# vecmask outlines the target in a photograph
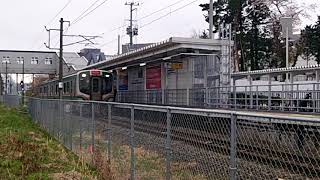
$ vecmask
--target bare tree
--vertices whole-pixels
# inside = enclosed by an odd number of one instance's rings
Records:
[[[285,16],[293,18],[295,27],[301,25],[301,19],[304,18],[310,18],[310,14],[311,12],[315,12],[316,6],[317,8],[316,4],[314,4],[306,5],[305,3],[299,4],[296,1],[292,0],[266,0],[264,1],[272,11],[271,17],[273,21],[280,21],[280,18]]]

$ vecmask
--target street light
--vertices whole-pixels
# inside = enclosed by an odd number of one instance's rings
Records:
[[[292,28],[293,22],[293,18],[291,17],[281,17],[280,21],[282,28],[282,34],[285,36],[286,40],[286,68],[290,67],[289,66],[289,38],[292,37],[293,31],[293,26]],[[288,73],[286,73],[286,81],[288,81],[289,77]]]

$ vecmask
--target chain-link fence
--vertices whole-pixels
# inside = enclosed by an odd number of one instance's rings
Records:
[[[236,179],[320,179],[320,123],[318,115],[308,117],[302,116],[288,117],[284,115],[243,113],[219,110],[205,110],[143,105],[83,101],[49,100],[29,98],[27,102],[29,111],[34,120],[63,143],[66,147],[75,152],[81,157],[97,166],[102,172],[112,176],[116,179]]]

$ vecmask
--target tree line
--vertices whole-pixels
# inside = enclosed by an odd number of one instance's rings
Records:
[[[282,32],[280,21],[281,17],[292,17],[294,28],[299,27],[301,23],[301,19],[309,17],[309,13],[317,7],[313,4],[308,6],[304,4],[298,4],[292,0],[218,0],[214,2],[214,14],[213,18],[214,22],[214,32],[216,34],[221,24],[232,24],[233,39],[235,43],[234,46],[234,57],[236,66],[236,70],[242,71],[284,67],[286,66],[286,55],[285,40],[281,32]],[[290,47],[289,60],[290,64],[295,65],[299,56],[314,56],[318,64],[320,64],[320,16],[314,25],[309,25],[302,29],[299,38],[294,41],[290,41]],[[203,11],[208,12],[209,8],[209,4],[199,4]],[[203,32],[200,36],[202,38],[208,38],[207,32]],[[210,20],[207,13],[204,15],[207,22]]]

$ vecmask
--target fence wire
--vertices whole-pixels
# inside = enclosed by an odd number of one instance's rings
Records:
[[[320,179],[320,125],[319,116],[300,116],[290,117],[282,115],[259,114],[230,111],[207,110],[157,106],[98,102],[57,100],[49,100],[30,98],[26,100],[28,109],[33,119],[67,147],[89,162],[98,167],[106,176],[111,175],[116,179]]]

